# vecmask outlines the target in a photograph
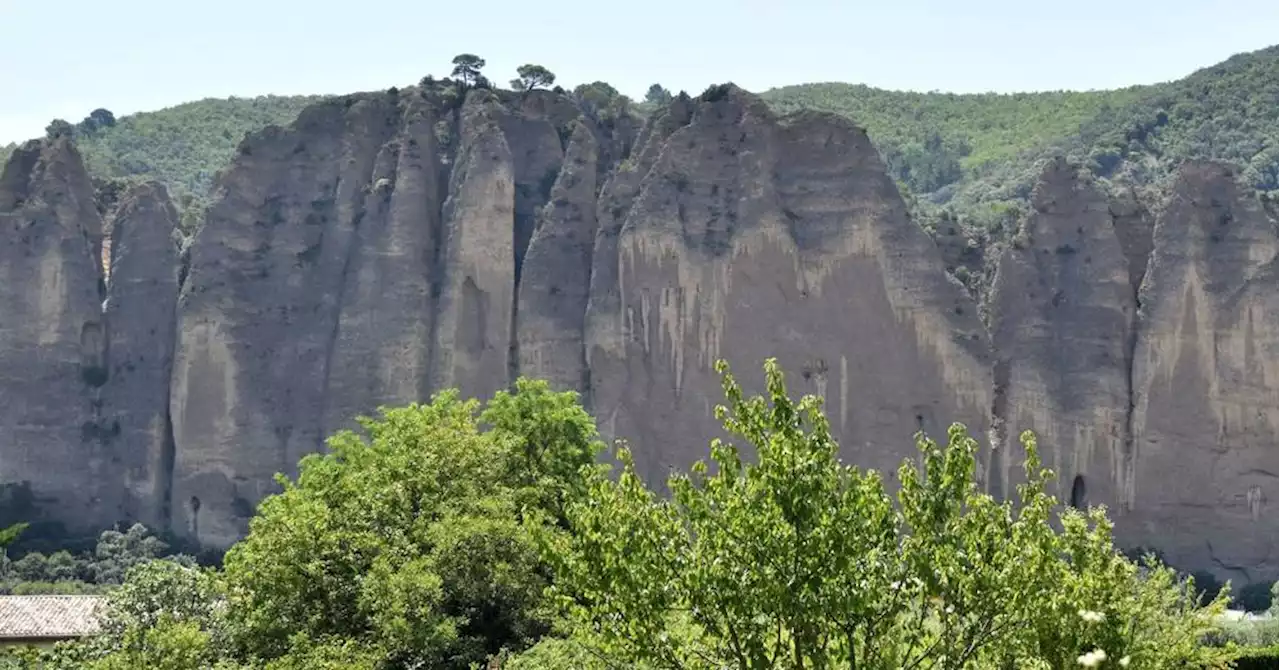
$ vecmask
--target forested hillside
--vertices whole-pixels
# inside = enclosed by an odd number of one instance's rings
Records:
[[[1144,189],[1160,189],[1174,166],[1191,157],[1227,160],[1242,168],[1242,178],[1260,192],[1277,190],[1277,47],[1238,55],[1173,82],[1106,91],[967,95],[892,91],[841,83],[806,84],[769,90],[761,95],[778,110],[819,109],[847,116],[866,128],[926,227],[934,230],[940,220],[959,222],[969,238],[1004,237],[1010,228],[1001,226],[1025,205],[1039,162],[1058,152],[1087,165],[1099,177]],[[100,178],[159,178],[180,193],[202,198],[244,134],[269,124],[286,124],[319,96],[268,96],[255,98],[207,99],[114,120],[106,110],[98,110],[77,125],[55,120],[50,126],[73,131],[92,172]],[[650,101],[630,106],[642,114],[654,104]],[[13,147],[0,148],[1,161]]]
[[[856,85],[827,83],[787,87],[764,92],[763,97],[780,110],[820,109],[848,116],[867,129],[896,179],[918,199],[922,210],[935,214],[947,213],[985,230],[1025,202],[1042,159],[1060,153],[1088,166],[1096,176],[1141,187],[1160,187],[1176,165],[1192,157],[1226,160],[1242,167],[1242,177],[1257,190],[1274,192],[1277,188],[1277,47],[1237,55],[1177,81],[1110,91],[964,95],[884,91]]]
[[[306,106],[320,100],[324,96],[263,96],[251,98],[206,99],[183,104],[157,111],[135,114],[115,119],[109,110],[87,110],[85,119],[73,125],[67,120],[53,120],[48,130],[68,131],[73,134],[91,172],[97,178],[158,179],[166,183],[179,195],[205,196],[217,171],[225,167],[245,133],[273,124],[288,124]],[[0,147],[0,165],[15,147]]]

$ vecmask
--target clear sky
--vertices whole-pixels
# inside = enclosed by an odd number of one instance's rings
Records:
[[[520,63],[533,62],[550,68],[565,86],[602,79],[636,98],[653,82],[697,94],[709,84],[732,81],[750,90],[815,81],[844,81],[894,89],[966,92],[1109,88],[1175,79],[1232,55],[1276,44],[1280,5],[1276,0],[844,0],[647,0],[643,2],[476,0],[309,0],[112,0],[0,0],[0,143],[38,136],[53,117],[76,121],[100,106],[121,116],[206,97],[345,92],[409,85],[426,75],[448,76],[450,59],[459,52],[474,52],[489,61],[485,73],[496,82],[506,82]]]

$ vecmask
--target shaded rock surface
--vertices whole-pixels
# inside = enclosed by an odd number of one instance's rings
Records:
[[[94,205],[92,185],[79,154],[67,139],[28,142],[16,150],[0,174],[0,453],[5,521],[60,522],[73,531],[101,527],[120,513],[123,492],[112,468],[111,434],[101,435],[101,388],[108,378],[107,341],[102,314],[101,219]]]
[[[997,415],[1009,429],[1003,443],[993,452],[992,492],[1012,495],[1023,474],[1018,433],[1030,427],[1036,431],[1044,464],[1056,471],[1057,498],[1082,508],[1091,502],[1115,507],[1128,464],[1129,362],[1136,305],[1127,265],[1106,197],[1063,160],[1047,165],[1032,196],[1033,212],[1023,226],[1018,244],[1007,250],[998,267],[992,298],[992,329],[996,352]]]
[[[763,358],[775,355],[801,387],[823,394],[845,456],[868,466],[892,470],[912,449],[910,435],[921,427],[936,431],[956,419],[983,430],[990,405],[990,368],[987,342],[974,306],[959,285],[947,278],[937,251],[925,233],[907,219],[906,210],[863,131],[832,115],[803,114],[781,122],[754,97],[731,88],[721,100],[696,104],[689,122],[664,139],[654,133],[647,139],[665,144],[639,184],[616,239],[616,256],[607,249],[612,240],[597,244],[589,320],[615,321],[589,341],[593,408],[606,434],[631,440],[643,472],[652,481],[661,482],[669,467],[684,467],[704,455],[702,445],[717,432],[712,410],[721,395],[713,361],[724,356],[741,371],[746,384]]]
[[[1239,192],[1232,172],[1219,164],[1197,163],[1182,168],[1172,198],[1157,221],[1149,267],[1141,289],[1137,344],[1134,365],[1134,464],[1128,496],[1132,510],[1120,518],[1118,528],[1132,543],[1161,548],[1170,563],[1208,568],[1242,583],[1275,579],[1277,560],[1277,367],[1280,363],[1277,352],[1277,224],[1274,211],[1267,211],[1256,198]]]
[[[143,183],[124,192],[112,217],[107,298],[104,314],[108,337],[108,376],[103,391],[102,435],[110,435],[125,488],[123,518],[136,519],[157,528],[169,522],[169,484],[173,468],[174,447],[169,419],[169,387],[175,339],[178,284],[178,248],[175,233],[179,218],[163,184]]]
[[[93,531],[125,518],[151,521],[207,545],[226,546],[241,535],[256,503],[329,435],[379,407],[423,400],[444,386],[485,398],[523,373],[581,393],[607,437],[627,438],[651,483],[705,455],[721,393],[712,362],[724,356],[752,389],[762,358],[778,357],[796,389],[821,394],[845,458],[885,472],[913,453],[911,434],[961,421],[991,441],[980,475],[991,492],[1010,493],[1020,471],[1010,453],[1020,429],[1035,429],[1063,501],[1112,507],[1121,544],[1161,548],[1176,565],[1246,580],[1274,579],[1276,567],[1276,212],[1234,191],[1233,177],[1216,165],[1189,165],[1165,207],[1153,210],[1128,193],[1109,199],[1065,162],[1047,165],[1017,247],[985,257],[963,239],[941,249],[912,220],[864,131],[835,116],[807,112],[779,119],[750,94],[725,85],[695,100],[682,94],[640,126],[631,116],[613,116],[551,92],[471,91],[463,100],[441,86],[336,98],[306,109],[289,128],[270,127],[248,137],[220,181],[203,226],[179,256],[170,236],[174,215],[162,188],[142,185],[119,197],[106,247],[91,185],[73,148],[64,141],[31,143],[13,155],[0,180],[0,473],[9,509]],[[999,267],[982,309],[947,269]]]

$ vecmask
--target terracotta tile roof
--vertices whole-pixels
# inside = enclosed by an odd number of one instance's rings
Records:
[[[36,596],[0,596],[0,639],[67,638],[94,634],[100,629],[94,612],[104,601],[104,597],[89,595],[40,595]]]

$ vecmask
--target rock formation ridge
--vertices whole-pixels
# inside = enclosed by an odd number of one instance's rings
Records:
[[[128,518],[159,525],[206,545],[227,546],[241,535],[256,503],[330,434],[380,405],[412,403],[445,386],[486,397],[523,373],[580,392],[608,437],[626,437],[651,481],[700,457],[717,429],[711,411],[720,394],[712,363],[721,356],[743,372],[776,355],[797,387],[822,395],[846,459],[887,472],[912,453],[911,434],[961,421],[992,443],[981,474],[992,493],[1011,493],[1020,471],[1010,454],[1021,429],[1035,430],[1064,502],[1110,506],[1121,543],[1159,548],[1176,565],[1246,580],[1275,579],[1277,558],[1277,255],[1275,211],[1237,190],[1229,169],[1209,163],[1186,165],[1170,201],[1153,208],[1132,198],[1109,197],[1062,160],[1047,165],[1016,244],[1003,251],[985,312],[946,270],[942,251],[913,221],[864,131],[838,116],[809,112],[778,118],[755,97],[729,85],[692,99],[682,95],[642,125],[550,92],[472,91],[462,99],[444,86],[349,96],[308,107],[291,126],[252,133],[219,179],[203,228],[180,250],[173,232],[176,215],[162,185],[143,184],[125,193],[103,226],[81,158],[66,140],[31,142],[15,153],[0,178],[0,472],[6,514],[90,532]]]

